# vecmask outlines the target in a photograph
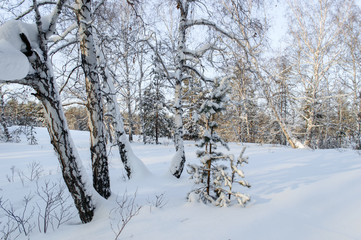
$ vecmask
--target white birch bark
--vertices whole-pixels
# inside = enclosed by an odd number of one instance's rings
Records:
[[[97,68],[96,50],[95,48],[91,21],[92,23],[91,8],[91,0],[75,0],[78,7],[76,11],[79,29],[79,36],[82,61],[82,65],[85,75],[87,98],[87,106],[89,117],[89,125],[91,145],[90,149],[91,153],[93,173],[93,186],[98,193],[105,198],[107,198],[111,195],[110,184],[106,146],[105,127],[103,121],[103,109],[102,96],[99,78]]]
[[[23,32],[19,32],[17,37],[26,45],[26,55],[32,67],[32,72],[27,75],[24,79],[14,80],[4,80],[0,79],[0,82],[15,83],[31,86],[36,92],[35,96],[42,102],[47,127],[53,147],[58,156],[64,180],[77,208],[81,221],[84,223],[90,222],[93,218],[95,207],[92,197],[92,189],[87,178],[76,149],[71,138],[62,107],[51,64],[48,55],[48,38],[54,31],[57,18],[66,0],[60,0],[58,1],[48,22],[45,22],[41,19],[36,0],[33,0],[33,4],[36,18],[36,27],[27,27],[27,34],[37,37],[29,42],[29,37]]]
[[[175,144],[176,153],[172,160],[171,164],[170,169],[171,174],[178,178],[181,176],[184,166],[186,160],[185,155],[184,149],[183,134],[183,123],[182,92],[182,83],[185,65],[184,54],[186,38],[186,26],[188,10],[189,5],[188,0],[177,0],[177,7],[180,11],[180,19],[178,33],[178,43],[176,59],[177,65],[176,64],[175,81],[175,99],[174,101],[175,119],[174,140]]]
[[[59,95],[52,75],[48,65],[42,62],[38,62],[43,65],[35,69],[39,74],[35,75],[34,81],[31,85],[36,91],[36,97],[42,102],[44,109],[44,113],[51,142],[58,156],[64,180],[73,199],[78,210],[81,221],[84,223],[90,222],[93,218],[95,206],[92,200],[91,186],[84,170],[76,149],[71,138],[61,104]]]
[[[143,163],[134,153],[131,147],[128,139],[125,132],[124,127],[123,119],[120,113],[120,109],[118,103],[117,105],[116,93],[114,85],[113,80],[105,66],[103,62],[100,65],[100,72],[102,76],[104,89],[108,112],[111,117],[111,123],[113,127],[114,131],[114,138],[119,151],[120,156],[129,179],[138,176],[142,176],[149,173],[146,167]],[[103,61],[104,58],[101,54],[99,50],[98,52],[100,61]]]

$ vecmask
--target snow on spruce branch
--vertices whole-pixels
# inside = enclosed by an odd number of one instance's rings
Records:
[[[190,178],[194,180],[195,186],[188,195],[188,200],[212,204],[219,207],[227,206],[232,204],[232,198],[236,200],[239,204],[243,206],[250,200],[249,196],[234,190],[234,185],[237,184],[244,187],[250,187],[247,181],[243,180],[245,176],[240,167],[247,162],[247,158],[243,156],[245,148],[242,151],[236,162],[233,155],[225,154],[222,152],[216,152],[218,142],[228,150],[229,150],[227,143],[216,133],[219,123],[215,120],[219,119],[218,115],[222,114],[226,107],[226,105],[229,100],[227,93],[229,89],[224,80],[221,84],[215,81],[213,87],[213,91],[209,93],[204,102],[198,111],[203,121],[199,122],[203,128],[203,135],[201,140],[196,146],[202,149],[197,151],[197,157],[200,158],[200,164],[194,164],[188,165],[188,172],[191,176]],[[241,178],[241,181],[236,179]]]

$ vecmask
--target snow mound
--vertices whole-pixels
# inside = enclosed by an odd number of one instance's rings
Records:
[[[37,43],[37,30],[35,24],[29,24],[16,20],[12,20],[3,24],[0,28],[0,80],[13,80],[25,78],[28,73],[30,68],[29,62],[27,58],[22,52],[26,47],[25,43],[21,40],[20,35],[21,33],[25,35],[29,41],[32,47]]]
[[[3,39],[0,39],[0,80],[12,80],[21,79],[27,76],[27,75],[29,71],[29,62],[26,56],[21,52],[15,48],[7,41]]]

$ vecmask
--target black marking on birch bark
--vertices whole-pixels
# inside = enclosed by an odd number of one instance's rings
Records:
[[[24,43],[26,47],[25,51],[23,53],[28,57],[30,57],[33,53],[33,51],[30,43],[28,39],[24,33],[21,33],[19,34],[21,39]]]
[[[181,162],[178,166],[178,167],[173,174],[173,176],[177,177],[175,178],[180,178],[180,177],[182,173],[184,168],[184,164],[186,160],[185,157],[184,150],[183,152]]]
[[[61,104],[59,100],[59,96],[54,84],[54,80],[49,71],[46,64],[44,64],[38,59],[31,62],[34,68],[37,72],[41,72],[44,74],[36,74],[37,81],[29,81],[29,85],[33,87],[36,92],[35,96],[42,102],[47,118],[47,126],[51,141],[55,151],[57,153],[64,180],[78,210],[80,219],[84,223],[90,222],[93,217],[95,208],[91,200],[91,196],[86,194],[86,186],[82,180],[78,165],[77,164],[75,155],[70,141],[70,137],[67,129]]]
[[[38,86],[34,87],[37,92],[36,96],[43,104],[45,110],[50,122],[47,125],[49,133],[51,138],[51,142],[59,158],[64,179],[68,189],[72,196],[79,213],[80,218],[83,223],[89,222],[92,220],[94,213],[94,206],[92,205],[91,196],[87,195],[86,194],[85,186],[81,178],[81,174],[78,167],[74,153],[69,140],[69,135],[66,129],[66,124],[61,111],[60,102],[53,98],[58,95],[49,96],[47,93],[42,92],[42,90],[50,89],[53,91],[54,87],[52,82],[46,81],[40,78]]]
[[[117,143],[119,150],[120,155],[125,169],[127,173],[127,177],[130,179],[132,172],[132,170],[129,165],[129,160],[128,158],[126,149],[125,144],[120,141],[119,140],[124,133],[117,132]]]
[[[87,194],[87,190],[84,182],[83,181],[74,150],[72,146],[60,100],[59,94],[56,88],[54,78],[51,72],[51,67],[49,62],[47,62],[48,54],[47,43],[41,27],[40,13],[37,8],[36,1],[34,0],[34,4],[36,13],[36,23],[39,33],[40,53],[44,57],[41,59],[38,53],[32,55],[28,58],[30,63],[35,71],[35,74],[30,74],[24,78],[24,81],[16,81],[21,84],[31,86],[36,92],[35,96],[41,101],[45,111],[47,126],[51,141],[55,151],[58,155],[58,159],[60,163],[64,180],[78,210],[80,219],[84,223],[90,222],[93,218],[95,206],[93,205],[91,195]],[[25,35],[20,35],[20,37],[25,44],[30,56],[29,48],[30,44]],[[61,1],[58,2],[60,5]]]
[[[106,151],[103,121],[103,107],[101,99],[101,90],[98,75],[96,69],[96,56],[94,44],[92,37],[92,32],[91,25],[86,23],[89,21],[90,9],[87,5],[91,1],[85,2],[83,0],[83,4],[77,16],[79,28],[81,54],[83,70],[85,75],[87,98],[87,106],[89,119],[88,123],[91,134],[91,146],[90,148],[92,161],[93,179],[93,186],[98,193],[105,198],[107,198],[111,195],[110,188],[110,183],[108,171],[108,161]],[[80,4],[82,1],[76,1]]]

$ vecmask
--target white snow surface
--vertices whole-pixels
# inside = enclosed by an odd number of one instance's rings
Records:
[[[172,142],[165,140],[163,145],[146,145],[136,142],[131,144],[134,151],[143,161],[151,173],[128,181],[126,179],[122,164],[116,148],[112,148],[109,155],[112,196],[108,200],[96,199],[97,207],[94,219],[91,223],[81,224],[77,215],[54,231],[50,229],[47,234],[39,233],[38,228],[34,228],[29,239],[43,240],[85,240],[116,239],[111,227],[110,211],[116,207],[115,199],[125,193],[131,196],[136,192],[136,204],[143,206],[138,215],[133,218],[125,228],[119,239],[151,240],[188,239],[212,239],[282,240],[297,239],[318,240],[322,239],[333,240],[361,239],[361,209],[360,205],[361,193],[361,156],[355,151],[347,149],[335,150],[323,150],[293,149],[281,146],[229,143],[230,153],[238,156],[243,146],[247,146],[244,156],[249,156],[249,163],[242,168],[245,174],[245,178],[253,187],[240,190],[251,196],[251,201],[246,207],[234,206],[223,208],[187,202],[186,197],[193,185],[186,170],[179,180],[169,175],[168,168],[175,151]],[[0,197],[10,200],[17,210],[21,211],[23,195],[36,192],[36,183],[25,180],[24,187],[15,171],[27,172],[27,165],[33,162],[39,162],[44,170],[39,180],[40,184],[46,180],[57,182],[62,181],[57,158],[50,143],[46,128],[37,128],[38,145],[28,145],[25,139],[22,143],[0,143]],[[88,132],[72,131],[72,135],[86,171],[90,178],[91,171]],[[192,142],[185,141],[185,150],[188,163],[200,163],[195,154],[197,149]],[[164,207],[156,207],[151,204],[162,193],[164,197]],[[3,212],[0,208],[0,225],[7,222]],[[40,198],[35,196],[30,203],[36,207],[36,203],[40,203]],[[15,169],[13,180],[7,181],[12,175],[11,168]],[[37,223],[37,215],[30,220]],[[17,239],[27,239],[29,237],[21,236]]]

